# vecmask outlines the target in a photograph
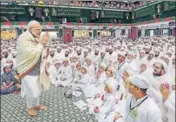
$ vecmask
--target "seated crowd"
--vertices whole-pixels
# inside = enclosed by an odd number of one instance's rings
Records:
[[[50,43],[49,54],[47,61],[47,69],[50,75],[51,84],[59,89],[61,87],[70,89],[72,95],[81,99],[81,95],[83,95],[85,100],[86,106],[91,114],[95,115],[96,119],[100,122],[125,122],[129,120],[137,122],[148,122],[147,119],[152,120],[149,122],[174,122],[175,118],[175,84],[176,80],[175,75],[175,37],[162,36],[160,37],[141,37],[135,40],[127,38],[118,39],[114,38],[104,38],[98,39],[95,43],[91,43],[92,40],[88,38],[83,40],[79,39],[75,39],[73,43],[64,44],[59,42],[59,40]],[[16,43],[15,39],[10,41],[2,41],[1,52],[1,94],[6,94],[21,90],[20,89],[20,81],[16,78],[15,65],[15,58],[17,54],[16,49]]]

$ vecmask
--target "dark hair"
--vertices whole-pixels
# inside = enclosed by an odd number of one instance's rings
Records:
[[[135,88],[138,88],[144,93],[148,92],[147,91],[147,89],[144,89],[140,88],[137,86],[133,84]]]
[[[147,89],[144,89],[140,88],[143,93],[146,93],[147,91]]]

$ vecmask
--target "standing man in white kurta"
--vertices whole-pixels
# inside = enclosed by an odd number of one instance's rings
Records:
[[[27,31],[20,35],[17,42],[17,52],[18,50],[17,57],[17,70],[19,74],[19,78],[21,78],[22,83],[21,94],[24,99],[25,96],[27,103],[27,111],[30,116],[34,116],[38,115],[36,110],[47,110],[47,107],[45,106],[40,105],[39,100],[39,96],[41,92],[41,90],[45,90],[49,88],[50,84],[49,77],[48,73],[46,69],[45,63],[47,55],[46,56],[47,53],[44,47],[44,45],[48,43],[49,37],[49,33],[45,33],[41,38],[41,33],[42,27],[39,22],[35,21],[30,21],[28,25]]]

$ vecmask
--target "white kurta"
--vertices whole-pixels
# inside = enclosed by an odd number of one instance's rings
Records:
[[[54,59],[55,59],[61,62],[64,60],[64,55],[61,51],[60,53],[55,52]]]
[[[50,73],[50,80],[53,85],[58,86],[60,78],[61,71],[60,67],[59,69],[57,69],[53,66],[52,68],[51,66]]]
[[[162,96],[159,89],[160,89],[161,84],[163,84],[167,83],[171,89],[172,80],[173,81],[172,77],[169,76],[171,75],[166,74],[162,76],[152,77],[148,77],[149,81],[152,81],[148,83],[151,83],[149,84],[150,86],[147,91],[147,94],[154,99],[155,102],[159,105],[162,101]]]
[[[96,94],[99,93],[103,93],[104,92],[105,82],[107,78],[105,72],[103,72],[102,74],[101,72],[99,79],[95,80],[96,81],[92,83],[85,87],[85,90],[90,91],[86,93],[86,97],[90,97],[89,98],[87,101],[87,102],[91,99],[93,99]]]
[[[133,60],[133,61],[129,63],[129,65],[131,68],[131,70],[136,71],[138,72],[139,70],[139,68],[135,60]]]
[[[41,91],[41,89],[39,83],[37,79],[38,79],[38,76],[33,76],[27,75],[22,78],[21,93],[22,98],[24,98],[26,96],[30,98],[36,98],[40,95]]]
[[[119,64],[118,64],[116,72],[116,80],[120,82],[121,80],[122,82],[122,76],[125,70],[131,69],[131,68],[127,62],[123,62]],[[121,84],[123,83],[118,83]]]
[[[104,62],[106,65],[107,67],[109,64],[109,53],[105,53]]]
[[[89,112],[95,114],[97,119],[100,119],[101,120],[106,116],[107,112],[110,112],[115,104],[116,103],[116,99],[115,95],[117,90],[116,88],[117,84],[116,80],[113,78],[111,77],[109,78],[104,82],[112,85],[109,86],[113,87],[112,89],[112,93],[108,93],[105,91],[99,94],[101,96],[97,98],[96,98],[89,102],[88,107],[89,105]],[[95,113],[94,110],[94,108],[97,106],[99,109],[99,113]],[[104,95],[104,99],[103,97]]]
[[[101,59],[99,55],[96,56],[95,54],[93,57],[93,63],[96,69],[96,72],[98,68],[100,63],[101,63]]]
[[[89,76],[93,82],[95,78],[95,67],[92,65],[89,66],[87,66],[88,71],[87,71]]]
[[[148,96],[144,96],[146,97],[141,98],[140,99],[136,101],[134,97],[130,97],[127,101],[126,107],[126,111],[125,122],[163,122],[162,119],[162,115],[160,110],[156,104],[153,100],[153,99],[149,97],[147,98],[145,98]],[[133,111],[136,111],[136,117],[133,113]],[[129,110],[132,108],[134,108],[133,110]],[[141,104],[138,106],[136,105]],[[135,107],[136,106],[138,107]]]
[[[70,65],[66,66],[63,66],[61,69],[61,74],[60,77],[61,75],[60,80],[59,84],[63,85],[65,87],[71,85],[71,83],[73,79],[72,69]]]
[[[168,122],[175,122],[175,89],[174,92],[173,90],[168,98],[165,102],[165,106],[167,109],[166,115],[168,119]]]

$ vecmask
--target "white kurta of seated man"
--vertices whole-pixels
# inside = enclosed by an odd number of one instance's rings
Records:
[[[88,107],[89,105],[89,112],[95,114],[97,119],[104,118],[106,113],[112,110],[112,109],[116,102],[116,98],[115,96],[117,91],[115,89],[112,93],[108,93],[105,91],[101,93],[100,94],[100,98],[93,99],[93,100],[89,102]],[[112,86],[117,86],[117,83],[115,79],[111,77],[112,78],[108,78],[105,82],[106,83],[110,83],[114,85]],[[99,107],[100,112],[99,113],[95,113],[94,110],[94,109],[96,106]],[[101,99],[104,94],[104,100]]]
[[[98,93],[103,93],[104,92],[105,82],[107,78],[106,73],[104,72],[100,74],[99,78],[94,80],[92,83],[85,87],[85,94],[85,96],[89,98],[88,100],[87,98],[87,102],[94,98],[94,96]],[[86,91],[90,91],[88,92],[86,92]]]
[[[61,75],[59,84],[65,86],[63,87],[71,85],[72,79],[73,81],[72,69],[70,65],[66,66],[62,66],[61,71]],[[66,80],[63,80],[64,79]]]
[[[162,119],[161,112],[157,105],[151,97],[146,98],[148,96],[145,96],[141,98],[136,101],[134,97],[132,96],[127,100],[126,107],[125,118],[125,122],[163,122]],[[134,117],[131,110],[129,109],[133,108],[134,107],[135,107],[136,108],[133,109],[136,109],[137,115],[138,116]],[[138,106],[137,105],[139,104],[140,104],[140,105]],[[144,101],[143,101],[144,99],[146,100]],[[141,104],[140,103],[141,102],[142,102]],[[131,104],[131,108],[130,107]],[[136,106],[138,107],[136,107],[135,106]]]
[[[56,86],[59,84],[60,80],[61,68],[57,69],[55,68],[57,67],[51,66],[50,68],[50,72],[51,74],[50,75],[51,83]]]
[[[70,85],[72,85],[72,89],[73,91],[77,91],[79,89],[83,91],[83,93],[90,92],[86,90],[85,91],[85,87],[90,85],[91,79],[89,75],[90,74],[82,74],[80,79],[79,76],[80,78],[79,73],[77,73],[78,76],[77,77],[73,83]]]

